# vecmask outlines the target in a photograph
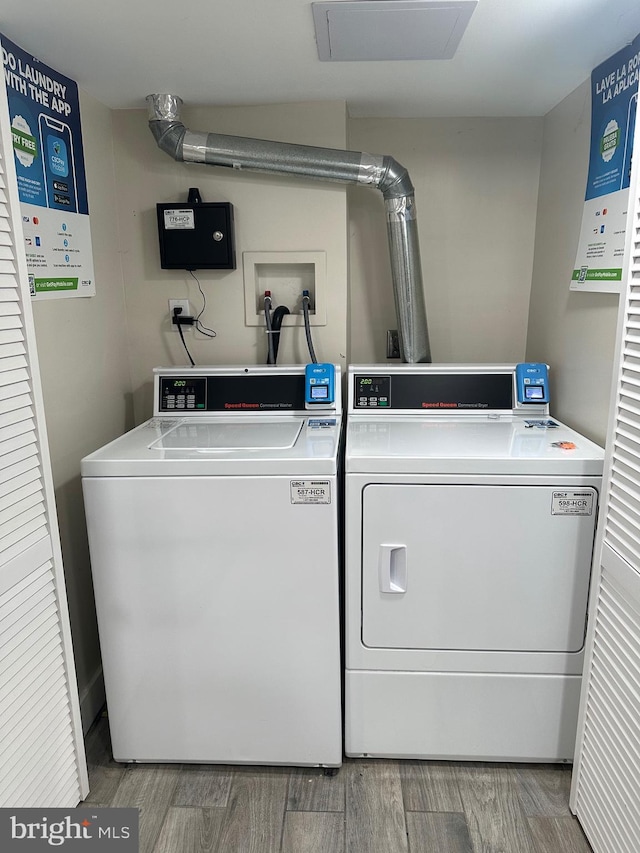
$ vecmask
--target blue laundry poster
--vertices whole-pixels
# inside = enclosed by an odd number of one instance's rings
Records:
[[[33,57],[4,36],[0,35],[17,181],[20,201],[31,297],[42,298],[95,295],[95,287],[78,89],[76,83]]]
[[[591,94],[592,102],[590,159],[580,240],[571,285],[572,290],[619,292],[621,287],[630,178],[638,96],[638,87],[640,68],[640,34],[627,46],[597,67],[591,74]]]

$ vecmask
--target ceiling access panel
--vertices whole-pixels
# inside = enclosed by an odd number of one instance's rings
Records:
[[[373,0],[369,2],[324,2],[312,3],[319,59],[323,61],[445,60],[453,58],[478,0],[451,0],[447,2],[431,2],[427,0]]]

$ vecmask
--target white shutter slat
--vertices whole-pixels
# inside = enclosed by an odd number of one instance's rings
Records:
[[[0,603],[0,635],[21,618],[25,602],[34,602],[42,598],[44,594],[50,591],[49,586],[52,582],[50,575],[51,564],[46,563],[37,571],[31,573],[12,588],[10,595],[6,595]]]
[[[12,383],[2,384],[0,382],[0,401],[14,398],[23,395],[28,395],[31,400],[31,389],[28,381],[20,380]]]
[[[28,695],[30,701],[37,697],[38,693],[45,693],[55,685],[57,668],[63,664],[62,650],[60,647],[55,654],[52,652],[48,657],[39,667],[31,667],[29,674],[24,676],[21,680],[15,680],[11,697],[7,697],[0,705],[0,718],[4,721],[18,718],[26,703],[25,699]],[[12,727],[10,723],[7,727],[8,732]]]
[[[576,793],[580,819],[593,845],[591,831],[599,820],[609,833],[607,841],[608,847],[594,848],[597,853],[607,850],[636,849],[640,831],[640,801],[637,796],[640,785],[640,735],[638,731],[637,715],[633,710],[637,695],[637,679],[640,675],[640,654],[635,627],[640,619],[640,611],[629,597],[627,590],[604,570],[601,579],[601,596],[596,618],[594,649],[590,667],[589,696],[580,767],[580,778]],[[592,814],[595,790],[602,800],[598,811]],[[585,790],[591,791],[590,806],[584,804]],[[620,615],[612,620],[609,615],[617,610]],[[607,810],[607,815],[599,813],[603,809]],[[636,615],[629,621],[629,613]]]
[[[13,475],[10,470],[13,466],[21,464],[34,459],[36,460],[36,464],[39,464],[39,458],[35,441],[30,443],[27,443],[11,452],[0,455],[0,482],[5,480]]]
[[[27,370],[23,368],[18,369],[8,370],[6,372],[0,373],[0,386],[6,386],[21,382],[29,381],[29,375]]]
[[[4,543],[0,555],[0,569],[5,571],[7,567],[12,565],[12,562],[22,557],[26,551],[36,548],[44,543],[48,543],[48,530],[46,524],[32,524],[29,530],[22,531],[22,537],[17,537],[14,543]]]
[[[4,372],[17,370],[21,368],[26,368],[27,364],[26,358],[23,356],[15,356],[3,357],[1,350],[0,352],[0,371]]]
[[[0,407],[0,429],[13,426],[17,426],[27,421],[30,424],[34,424],[34,411],[31,405],[27,404],[26,406],[16,407],[3,412]]]
[[[33,681],[31,675],[25,672],[24,666],[19,674],[20,678],[12,682],[15,686],[16,699],[14,703],[7,702],[3,710],[4,718],[7,719],[9,714],[17,712],[19,707],[24,708],[26,704],[25,699],[35,688],[36,677],[39,685],[42,681],[40,677],[41,673],[46,677],[55,672],[56,668],[63,662],[61,648],[51,644],[51,647],[46,649],[46,654],[35,655],[29,662],[30,672],[34,673]],[[48,730],[45,720],[40,720],[37,725],[32,727],[32,732],[36,737],[42,731]],[[12,754],[15,748],[10,744],[4,757],[9,758]]]
[[[40,667],[24,677],[22,681],[16,688],[14,701],[10,703],[5,703],[2,712],[3,719],[17,723],[20,719],[20,715],[30,703],[39,700],[56,687],[55,683],[64,664],[62,656],[62,650],[58,649],[56,654],[52,653]],[[10,741],[11,736],[16,730],[17,726],[6,727],[5,738]],[[40,734],[40,725],[35,726],[31,725],[31,734],[34,739]],[[10,747],[3,758],[10,759],[13,751]],[[42,726],[46,731],[47,726]]]
[[[43,772],[38,773],[38,761],[32,750],[24,755],[20,762],[24,767],[21,777],[16,780],[16,792],[20,797],[22,801],[28,802],[33,807],[42,807],[50,802],[51,790],[58,790],[62,788],[60,796],[70,796],[62,786],[65,776],[73,770],[74,756],[70,736],[71,725],[69,721],[66,727],[58,732],[54,742],[50,744],[48,739],[42,744]],[[56,710],[61,713],[59,704]],[[31,755],[31,761],[25,760]],[[78,782],[74,780],[74,788]],[[34,784],[34,778],[39,781]]]
[[[593,750],[589,745],[585,750],[585,768],[589,768],[590,784],[586,785],[583,794],[582,809],[591,811],[595,817],[589,824],[591,845],[594,851],[610,851],[611,839],[615,839],[616,853],[635,853],[631,829],[613,817],[621,806],[616,801],[607,765],[598,760],[599,756],[593,754]],[[597,841],[601,846],[595,846]],[[600,780],[595,784],[596,779]]]
[[[67,755],[56,754],[52,756],[46,754],[46,748],[43,756],[45,760],[41,766],[23,768],[23,756],[28,750],[34,739],[30,727],[34,720],[27,718],[21,727],[12,731],[11,736],[12,740],[22,743],[22,751],[13,763],[15,774],[10,782],[5,784],[4,790],[0,789],[0,801],[7,797],[9,790],[18,802],[22,802],[27,806],[42,806],[43,802],[48,802],[48,790],[55,787],[55,777],[61,773],[68,774],[70,769],[67,765],[71,763],[73,756],[73,749],[70,737],[71,725],[69,720],[65,692],[62,685],[58,685],[55,693],[46,700],[52,716],[56,721],[67,716],[66,726],[67,744],[70,751]],[[36,696],[35,701],[42,702],[42,697]],[[44,742],[41,736],[41,744],[46,747],[47,738]]]
[[[9,492],[5,496],[0,498],[0,524],[6,519],[14,518],[18,516],[37,503],[44,503],[44,497],[41,485],[41,481],[38,479],[30,482]]]
[[[46,721],[37,715],[37,708],[35,708],[31,719],[22,719],[16,716],[15,721],[16,724],[12,730],[12,733],[19,736],[11,740],[6,755],[8,762],[14,757],[16,766],[19,764],[19,758],[18,749],[20,745],[24,748],[29,742],[38,741],[43,735],[52,734],[52,729],[57,728],[56,723],[61,722],[63,729],[67,724],[67,720],[66,716],[60,721],[56,721],[47,726]],[[24,731],[25,728],[29,730],[29,739],[19,737],[20,733]],[[30,713],[33,706],[33,702],[27,705]]]
[[[52,495],[53,489],[46,445],[40,446],[40,436],[46,437],[35,352],[22,229],[5,87],[0,85],[0,755],[0,807],[73,807],[89,792],[67,609]]]
[[[27,526],[42,516],[42,523],[46,523],[45,510],[43,503],[38,496],[31,496],[33,497],[19,502],[19,510],[15,506],[4,513],[0,514],[0,538],[5,537],[7,542],[11,542],[12,538],[20,528]]]
[[[16,461],[14,464],[0,468],[0,495],[3,495],[33,478],[41,479],[40,465],[40,461],[34,447],[33,452]]]
[[[7,532],[1,531],[4,538],[0,543],[0,566],[22,553],[22,551],[39,540],[47,532],[46,519],[42,513],[35,513],[23,524],[12,531]]]
[[[585,667],[571,797],[572,806],[595,853],[634,853],[640,849],[640,700],[640,167],[640,121],[636,127],[624,266],[625,291],[620,305],[616,394],[609,425],[607,487],[601,513],[593,575]]]
[[[30,483],[37,483],[39,488],[42,489],[42,483],[37,459],[33,459],[31,465],[24,470],[20,471],[14,471],[12,476],[4,482],[0,479],[0,500],[17,495],[18,490]]]
[[[35,424],[32,417],[28,417],[15,423],[11,423],[0,427],[0,446],[6,442],[8,447],[11,440],[31,433],[35,434]]]
[[[597,658],[602,664],[603,671],[605,667],[611,683],[615,685],[617,691],[620,695],[624,694],[624,716],[630,723],[634,718],[634,709],[638,709],[640,701],[630,679],[637,667],[633,659],[624,651],[623,640],[623,634],[617,632],[614,626],[607,623],[607,619],[603,615],[602,622],[602,627],[607,633],[603,634],[600,646],[597,651]],[[629,748],[631,752],[636,751],[638,759],[640,757],[639,743],[634,746],[630,743]]]
[[[37,437],[35,432],[31,431],[17,435],[10,439],[5,440],[0,446],[0,468],[2,465],[4,454],[9,454],[15,451],[30,445],[37,445]]]
[[[64,686],[59,684],[57,668],[53,669],[45,673],[43,678],[38,681],[32,680],[28,687],[29,704],[33,703],[36,707],[42,700],[51,700],[56,693],[63,697],[65,692]],[[5,715],[0,723],[0,738],[12,739],[30,726],[33,721],[24,712],[26,702],[14,706],[12,714]]]
[[[7,343],[0,345],[0,359],[6,359],[10,357],[21,356],[25,357],[26,351],[25,347],[22,342],[16,341],[17,342]],[[26,366],[26,359],[23,360]],[[0,298],[1,300],[1,293]]]
[[[36,732],[25,746],[25,750],[20,759],[13,762],[17,769],[14,785],[18,791],[25,788],[29,787],[28,778],[33,775],[34,767],[38,760],[37,755],[41,755],[45,767],[51,763],[51,759],[55,753],[64,753],[69,746],[68,739],[68,733],[70,724],[67,718],[66,725],[56,727],[54,731],[47,734],[46,730]],[[46,784],[46,778],[39,777],[40,781]],[[14,755],[8,755],[8,761],[14,759]],[[33,797],[38,792],[36,788],[32,795]]]
[[[21,316],[19,312],[14,315],[0,316],[0,329],[4,329],[23,328],[23,324]]]
[[[0,674],[7,679],[15,676],[16,672],[21,672],[23,664],[23,658],[32,656],[36,651],[43,637],[54,636],[56,627],[57,618],[55,601],[49,600],[45,608],[41,608],[33,614],[33,618],[24,625],[22,632],[13,632],[11,636],[3,638],[3,656],[0,660]],[[4,721],[0,721],[0,727],[2,726]]]
[[[625,750],[625,746],[624,741],[620,739],[618,732],[608,726],[607,721],[603,716],[600,709],[595,709],[591,718],[593,725],[599,729],[602,733],[603,740],[606,745],[607,749],[620,767],[623,768],[624,773],[631,778],[635,778],[634,763],[634,757],[629,755]],[[611,784],[611,776],[610,771],[603,770],[603,774],[606,774],[610,780],[609,787],[610,792],[615,791],[615,784]],[[594,689],[599,690],[600,686]]]
[[[31,407],[32,400],[29,394],[20,394],[5,398],[0,398],[0,416],[13,411],[26,407]]]
[[[6,329],[4,330],[0,329],[0,346],[9,343],[24,341],[24,335],[20,328],[15,329]]]

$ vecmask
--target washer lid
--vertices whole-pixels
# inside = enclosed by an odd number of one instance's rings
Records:
[[[290,475],[298,477],[336,474],[341,431],[341,418],[332,416],[322,418],[290,415],[223,415],[201,418],[153,418],[84,458],[81,464],[82,476],[111,476],[115,477],[146,476]]]
[[[245,418],[200,422],[180,422],[148,446],[153,450],[174,450],[181,449],[214,452],[232,449],[259,450],[293,448],[302,428],[303,418],[280,418],[271,420],[265,418],[249,421]]]

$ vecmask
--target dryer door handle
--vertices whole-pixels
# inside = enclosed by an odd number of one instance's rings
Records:
[[[379,549],[379,585],[381,593],[394,594],[401,594],[407,591],[407,550],[406,545],[390,544],[380,544]]]

